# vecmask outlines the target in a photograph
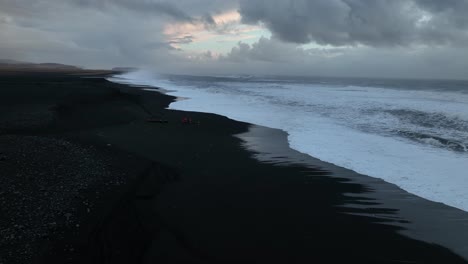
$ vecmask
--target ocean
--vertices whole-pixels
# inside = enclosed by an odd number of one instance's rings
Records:
[[[110,81],[146,86],[145,89],[162,88],[169,94],[182,99],[170,104],[170,109],[214,113],[236,120],[282,130],[288,133],[288,140],[291,148],[326,162],[395,184],[406,191],[430,200],[468,211],[468,123],[468,81],[438,80],[403,80],[381,79],[291,77],[269,76],[189,76],[153,74],[149,71],[139,71],[116,76]]]

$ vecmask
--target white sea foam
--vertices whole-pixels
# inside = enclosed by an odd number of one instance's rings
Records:
[[[468,155],[466,146],[468,142],[468,95],[463,93],[422,90],[408,90],[358,86],[332,85],[246,80],[237,81],[217,80],[168,79],[156,78],[150,73],[133,73],[121,76],[127,83],[157,86],[171,91],[171,95],[191,99],[174,102],[170,105],[171,109],[216,113],[234,119],[283,130],[289,132],[289,141],[292,148],[320,159],[374,177],[381,178],[421,197],[440,202],[468,211]]]

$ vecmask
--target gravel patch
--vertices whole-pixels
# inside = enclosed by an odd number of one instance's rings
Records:
[[[30,136],[2,135],[0,140],[0,264],[13,263],[29,263],[39,252],[41,247],[50,240],[56,240],[62,238],[65,230],[79,228],[78,208],[85,208],[88,213],[93,210],[93,203],[88,197],[99,199],[100,193],[109,188],[120,185],[124,183],[125,175],[112,172],[108,161],[103,158],[94,147],[84,146],[64,140],[50,137]]]
[[[44,128],[48,126],[56,120],[56,114],[52,106],[48,105],[18,105],[16,106],[8,106],[0,107],[0,132],[19,131],[29,129],[37,129]]]

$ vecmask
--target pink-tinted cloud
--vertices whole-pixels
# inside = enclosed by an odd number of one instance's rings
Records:
[[[245,25],[241,23],[241,16],[237,10],[231,10],[229,11],[217,14],[211,17],[209,23],[204,19],[201,18],[192,22],[178,22],[167,24],[165,26],[163,32],[172,46],[176,48],[180,48],[185,45],[190,45],[191,43],[212,42],[228,42],[245,40],[255,38],[252,34],[256,31],[260,31],[262,29],[258,26],[250,25]],[[178,40],[186,40],[189,38],[191,42],[178,42]]]

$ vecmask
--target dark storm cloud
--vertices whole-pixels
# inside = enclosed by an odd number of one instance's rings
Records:
[[[402,46],[412,44],[430,44],[467,43],[468,27],[468,5],[466,0],[334,0],[241,0],[239,10],[242,16],[243,22],[253,24],[261,22],[269,28],[275,36],[285,41],[303,44],[313,42],[338,46],[361,44],[371,46]]]
[[[468,8],[468,2],[465,0],[416,0],[416,3],[420,6],[431,10],[437,12],[452,10],[459,12],[466,12]]]
[[[417,5],[421,8],[429,12],[434,15],[434,24],[438,24],[439,29],[444,29],[452,30],[451,26],[452,27],[462,30],[468,30],[468,0],[446,0],[442,1],[432,0],[416,0]],[[446,26],[445,28],[441,27]]]

